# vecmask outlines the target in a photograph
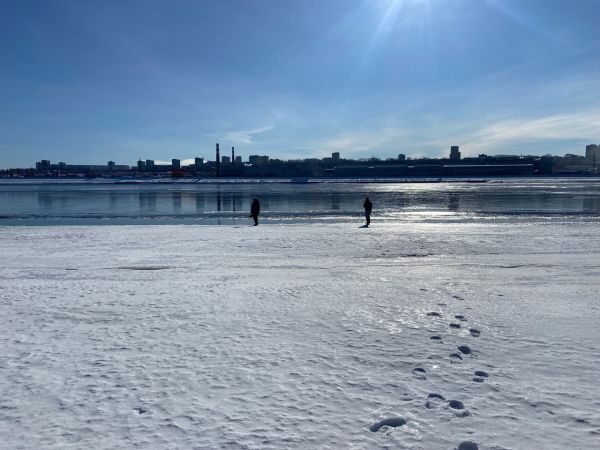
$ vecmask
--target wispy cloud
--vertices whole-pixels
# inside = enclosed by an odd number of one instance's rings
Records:
[[[545,117],[512,119],[495,122],[482,127],[472,133],[453,137],[463,143],[466,151],[472,153],[477,153],[482,151],[499,153],[503,151],[533,144],[545,145],[552,148],[558,143],[578,142],[585,141],[595,142],[600,140],[600,134],[598,130],[598,123],[600,123],[600,110],[588,110],[574,113],[550,115]]]
[[[450,145],[460,145],[462,153],[470,156],[482,153],[520,153],[528,149],[535,149],[535,153],[554,152],[559,151],[579,153],[583,152],[582,142],[592,143],[600,141],[600,133],[598,127],[600,120],[600,109],[592,109],[577,112],[534,117],[524,117],[506,119],[492,118],[467,121],[468,125],[452,123],[424,130],[419,128],[386,127],[358,130],[339,134],[323,141],[319,147],[322,153],[338,151],[344,156],[368,156],[369,154],[394,156],[398,153],[405,153],[410,156],[441,156],[448,153]]]
[[[361,155],[365,155],[371,153],[378,154],[385,150],[389,151],[402,148],[408,140],[409,142],[412,131],[401,128],[391,128],[386,128],[370,130],[360,130],[342,133],[326,140],[321,144],[321,149],[326,152],[343,152],[344,156]]]
[[[275,127],[273,125],[269,125],[263,127],[246,130],[233,131],[227,132],[224,137],[226,141],[230,141],[235,143],[246,144],[252,144],[254,136],[271,130]]]

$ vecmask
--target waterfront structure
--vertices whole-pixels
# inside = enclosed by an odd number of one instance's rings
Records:
[[[263,155],[250,155],[249,158],[249,163],[255,165],[262,165],[268,163],[269,159],[269,156]]]
[[[496,156],[481,154],[477,157],[468,157],[462,158],[458,146],[451,146],[450,158],[408,158],[403,154],[399,154],[397,158],[340,159],[338,152],[333,152],[330,157],[320,159],[310,158],[299,160],[289,160],[271,159],[266,155],[249,155],[249,164],[244,164],[240,155],[236,156],[234,147],[232,147],[232,159],[228,156],[220,157],[219,144],[216,144],[216,160],[205,163],[204,158],[194,158],[194,164],[182,167],[179,159],[172,159],[173,165],[155,165],[154,159],[140,160],[132,167],[124,165],[116,165],[114,161],[110,161],[105,165],[71,165],[64,162],[51,164],[50,160],[37,161],[35,165],[36,169],[14,169],[0,170],[0,176],[32,176],[49,177],[82,176],[91,177],[108,176],[112,177],[137,175],[172,176],[176,177],[209,176],[250,178],[251,177],[281,177],[285,178],[304,177],[410,177],[504,176],[565,175],[585,176],[599,173],[600,165],[600,144],[587,144],[585,155],[567,154],[563,156],[520,156],[502,155]]]
[[[459,150],[459,146],[451,146],[449,159],[453,161],[457,161],[461,159],[461,154]]]
[[[585,158],[587,162],[591,163],[594,166],[599,163],[600,163],[600,145],[596,144],[591,144],[586,146]]]
[[[51,163],[50,160],[42,160],[38,162],[36,162],[35,166],[37,171],[46,171],[50,170]]]

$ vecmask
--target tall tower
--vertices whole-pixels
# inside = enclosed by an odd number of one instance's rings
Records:
[[[219,145],[217,142],[216,147],[216,176],[219,177],[220,175],[220,154]]]
[[[595,171],[598,163],[600,160],[600,145],[596,144],[591,144],[586,146],[586,151],[585,158],[587,162],[591,163],[593,172]]]
[[[461,158],[461,154],[459,150],[459,146],[451,146],[450,155],[449,159],[452,160],[460,160]]]
[[[235,160],[235,153],[234,148],[232,145],[231,158],[231,163],[234,164]]]

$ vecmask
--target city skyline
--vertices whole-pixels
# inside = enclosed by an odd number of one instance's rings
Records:
[[[211,159],[214,142],[244,148],[244,154],[273,154],[282,159],[321,158],[338,151],[350,158],[411,156],[436,158],[446,156],[450,143],[458,143],[464,157],[486,154],[581,154],[586,144],[598,142],[600,63],[594,56],[600,48],[600,31],[595,22],[600,13],[599,2],[581,0],[575,8],[565,2],[442,0],[333,1],[318,5],[305,2],[214,1],[165,3],[60,1],[44,3],[26,1],[4,3],[0,34],[3,43],[0,55],[0,168],[25,167],[42,158],[91,164],[109,160],[134,162],[139,158],[168,162],[172,154],[181,156],[182,163],[199,155]]]
[[[35,162],[35,168],[13,168],[8,170],[0,169],[0,177],[111,177],[151,176],[181,178],[188,177],[289,178],[316,177],[404,177],[455,176],[541,176],[553,175],[586,176],[597,174],[600,157],[600,144],[587,144],[585,150],[585,155],[567,154],[563,156],[501,155],[480,154],[476,157],[462,158],[460,146],[452,145],[446,158],[417,158],[401,154],[394,158],[381,158],[377,157],[354,159],[344,157],[338,152],[333,152],[330,157],[289,160],[283,160],[266,155],[249,155],[246,162],[231,146],[231,156],[220,153],[220,144],[216,143],[214,161],[209,158],[200,157],[184,160],[172,158],[170,162],[150,159],[139,159],[135,165],[125,165],[110,161],[103,165],[86,165],[42,160]]]
[[[276,155],[266,155],[250,154],[245,157],[239,154],[233,157],[234,146],[232,149],[232,157],[218,154],[213,157],[197,156],[190,158],[172,158],[168,160],[145,158],[139,158],[129,164],[121,161],[117,162],[110,160],[107,165],[120,163],[132,167],[139,166],[141,162],[146,166],[176,167],[196,166],[211,163],[229,164],[233,162],[237,164],[255,164],[259,160],[268,162],[268,160],[286,162],[307,161],[312,159],[338,161],[342,160],[353,161],[385,161],[435,159],[461,160],[460,146],[452,145],[448,154],[435,157],[425,156],[415,156],[400,153],[395,156],[383,157],[374,153],[368,157],[345,157],[339,152],[334,152],[330,155],[319,158],[309,156],[305,158],[281,158]],[[548,156],[552,157],[573,156],[588,160],[595,159],[600,159],[600,144],[587,144],[580,152],[568,153],[561,155],[546,154],[542,155],[520,154],[490,154],[466,155],[465,158],[510,157],[533,157]],[[24,166],[19,169],[31,168],[43,162],[57,164],[88,165],[81,162],[54,161],[41,159],[30,166]],[[99,161],[89,165],[101,165]]]

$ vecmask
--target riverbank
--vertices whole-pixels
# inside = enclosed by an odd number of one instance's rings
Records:
[[[568,223],[550,221],[531,223],[444,223],[377,224],[364,230],[353,224],[323,224],[241,226],[1,227],[0,322],[3,353],[0,360],[0,434],[9,448],[129,448],[133,447],[362,448],[452,448],[469,439],[484,448],[593,448],[600,433],[600,401],[594,381],[599,370],[597,268],[600,264],[599,223],[583,221]],[[402,426],[369,431],[375,423],[396,416],[407,421]]]

